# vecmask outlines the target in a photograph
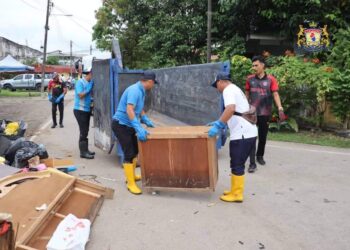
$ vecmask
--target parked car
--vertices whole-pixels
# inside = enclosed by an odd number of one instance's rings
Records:
[[[27,89],[25,90],[34,89],[40,91],[41,89],[42,80],[40,75],[38,74],[20,74],[22,75],[18,75],[11,79],[8,79],[0,81],[0,88],[4,89],[8,89],[14,91],[17,89]],[[44,88],[46,89],[50,80],[45,78],[44,81]]]

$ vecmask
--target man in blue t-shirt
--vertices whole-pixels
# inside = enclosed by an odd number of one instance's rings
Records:
[[[120,99],[116,113],[113,116],[112,125],[112,129],[120,144],[124,153],[124,159],[123,166],[127,182],[127,187],[130,192],[134,194],[141,194],[142,192],[140,188],[136,185],[135,181],[140,180],[142,176],[135,176],[135,170],[137,161],[138,149],[138,145],[137,138],[141,141],[146,141],[148,132],[141,125],[142,122],[148,127],[154,127],[154,125],[150,119],[146,115],[144,111],[145,91],[153,88],[154,84],[157,84],[155,73],[151,71],[145,71],[141,80],[130,86],[125,90]]]
[[[95,152],[89,151],[88,146],[88,135],[90,123],[91,111],[91,93],[94,83],[92,79],[91,67],[83,71],[83,73],[85,76],[77,81],[75,88],[74,111],[74,115],[78,123],[80,132],[79,142],[80,156],[81,158],[92,159],[94,158]]]

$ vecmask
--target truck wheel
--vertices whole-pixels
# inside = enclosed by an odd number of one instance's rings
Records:
[[[10,84],[5,84],[3,87],[3,89],[7,90],[11,90],[11,92],[13,88],[12,87]]]
[[[35,89],[40,92],[41,90],[41,83],[37,83],[39,84],[36,84]]]

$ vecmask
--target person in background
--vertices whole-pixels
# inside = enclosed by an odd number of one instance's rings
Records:
[[[265,165],[266,163],[264,159],[265,148],[269,126],[269,122],[271,118],[272,110],[272,100],[274,100],[278,108],[280,121],[284,121],[285,117],[282,106],[280,98],[278,93],[278,89],[279,89],[277,80],[271,75],[265,73],[265,58],[261,56],[257,56],[252,58],[252,67],[255,72],[255,74],[247,77],[245,89],[245,94],[251,105],[255,107],[257,111],[258,142],[258,148],[254,147],[250,155],[250,165],[247,172],[254,173],[257,168],[255,161],[255,155],[256,157],[256,161],[261,165]]]
[[[66,79],[67,80],[65,76],[63,75],[65,74],[61,74],[61,81],[64,83],[66,83]]]
[[[52,102],[52,116],[53,124],[50,128],[55,128],[57,125],[56,112],[57,114],[57,106],[60,114],[59,125],[62,129],[64,127],[63,123],[64,109],[64,98],[67,92],[67,88],[64,82],[60,82],[59,79],[59,75],[56,73],[53,74],[53,79],[49,82],[48,87],[48,93],[49,101]]]
[[[74,111],[74,115],[78,123],[80,132],[79,139],[79,143],[80,157],[88,159],[94,159],[95,152],[91,152],[88,148],[88,134],[90,125],[91,109],[91,94],[93,87],[94,83],[92,79],[92,75],[91,68],[86,69],[82,72],[85,76],[77,81],[75,88]]]

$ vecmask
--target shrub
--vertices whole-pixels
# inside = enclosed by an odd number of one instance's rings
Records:
[[[231,62],[231,71],[230,69],[232,81],[238,86],[244,89],[246,80],[248,75],[252,74],[252,61],[248,58],[244,56],[236,55],[232,57]]]

